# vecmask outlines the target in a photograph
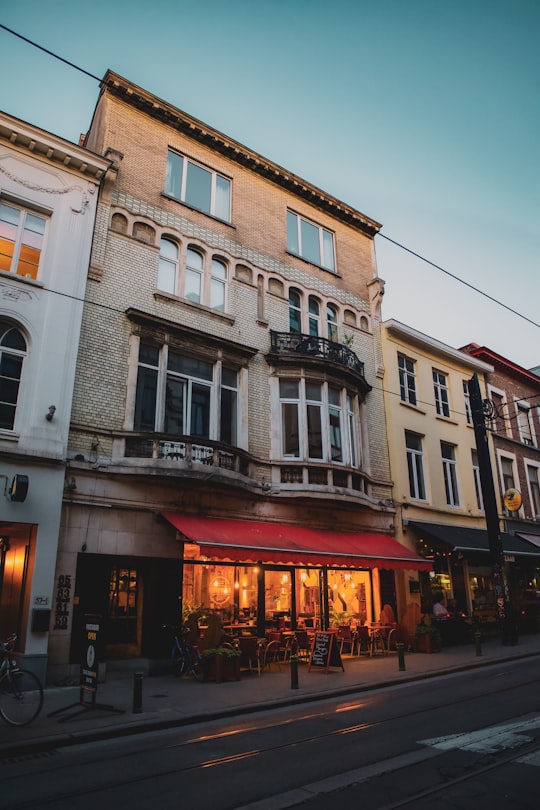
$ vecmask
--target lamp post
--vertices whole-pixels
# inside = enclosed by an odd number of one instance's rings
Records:
[[[486,414],[481,396],[478,378],[475,373],[468,383],[469,396],[477,449],[479,470],[490,553],[493,570],[493,578],[498,617],[501,628],[502,644],[515,644],[517,640],[517,631],[514,623],[507,564],[504,558],[498,513],[487,434],[485,423]]]

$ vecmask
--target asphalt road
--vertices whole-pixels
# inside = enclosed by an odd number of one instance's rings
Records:
[[[5,810],[46,810],[89,810],[128,807],[132,810],[273,810],[301,806],[308,810],[363,808],[381,810],[401,807],[428,808],[536,808],[540,758],[539,664],[537,658],[501,664],[466,672],[268,713],[248,715],[237,718],[58,749],[45,755],[1,761],[0,806]]]

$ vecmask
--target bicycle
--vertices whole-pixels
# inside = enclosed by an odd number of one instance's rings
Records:
[[[13,726],[25,726],[32,722],[40,712],[43,704],[43,687],[38,677],[32,672],[19,667],[11,654],[17,640],[17,635],[13,632],[0,647],[0,714],[6,723]]]
[[[200,681],[204,680],[203,663],[202,657],[197,647],[187,643],[188,630],[182,627],[178,630],[174,627],[170,625],[162,625],[163,629],[174,631],[174,637],[170,657],[174,673],[180,677],[187,675],[192,675],[195,680]]]

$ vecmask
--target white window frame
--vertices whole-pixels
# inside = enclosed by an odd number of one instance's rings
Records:
[[[306,217],[287,209],[287,251],[313,264],[331,272],[336,273],[335,242],[335,236],[333,232]],[[318,260],[309,255],[307,246],[303,244],[303,225],[316,229],[318,233]]]
[[[177,200],[194,209],[226,222],[231,222],[232,183],[231,178],[194,160],[179,152],[168,149],[165,183],[165,195]],[[204,172],[208,173],[210,181],[210,203],[208,209],[194,205],[186,196],[188,191],[188,175],[190,166]],[[227,184],[226,205],[221,207],[225,198],[220,192],[220,184]],[[174,173],[181,160],[180,178]],[[174,186],[179,188],[177,194]]]
[[[475,489],[477,504],[479,511],[484,511],[483,493],[481,479],[479,462],[478,457],[478,453],[476,449],[471,449],[471,455],[472,467]]]
[[[494,396],[500,400],[500,407],[501,411],[500,415],[494,417],[491,421],[491,429],[494,435],[505,436],[509,435],[508,405],[505,391],[488,385],[488,397],[493,401]]]
[[[528,493],[531,506],[532,518],[540,521],[540,465],[529,461],[525,460]]]
[[[0,246],[3,239],[8,243],[13,245],[13,252],[10,258],[5,253],[0,259],[0,267],[5,263],[9,262],[9,268],[3,268],[2,272],[7,272],[15,276],[36,280],[40,279],[42,263],[45,250],[47,232],[48,218],[42,214],[8,201],[0,196],[0,206],[4,206],[18,214],[18,223],[4,223],[0,220]],[[35,272],[19,272],[25,268],[20,267],[21,255],[24,247],[39,251],[38,262],[26,262],[28,268],[35,267]],[[30,218],[42,222],[42,232],[32,237],[27,235],[37,233],[26,227],[30,222]],[[8,231],[12,228],[16,229],[15,238],[11,239]],[[39,246],[29,244],[33,240],[39,242]]]
[[[180,249],[178,243],[173,239],[163,235],[160,240],[160,250],[158,268],[157,288],[161,291],[176,295],[178,294]]]
[[[323,463],[358,468],[359,451],[358,436],[355,426],[355,396],[345,388],[330,383],[302,378],[295,379],[284,376],[278,380],[280,443],[280,458],[285,461],[292,460]],[[308,427],[308,409],[318,409],[320,418],[322,455],[309,457],[310,441]],[[296,422],[298,429],[298,453],[285,453],[286,436],[284,416],[285,412],[292,413],[296,408]],[[331,420],[338,424],[341,458],[336,457],[335,449],[338,445],[332,442],[333,429]],[[281,383],[296,385],[296,394],[287,396],[282,394]],[[320,399],[308,396],[308,386],[320,386]],[[331,391],[338,391],[338,401],[332,401]]]
[[[455,508],[460,507],[460,499],[457,470],[456,451],[456,447],[448,442],[440,441],[443,472],[447,506]]]
[[[466,421],[468,425],[473,425],[473,420],[471,404],[470,399],[470,394],[468,385],[468,381],[462,381]]]
[[[448,376],[446,373],[433,368],[432,370],[432,374],[435,404],[437,415],[446,418],[450,418],[450,407],[448,381]]]
[[[503,501],[505,491],[509,489],[518,488],[517,483],[519,479],[515,454],[514,455],[505,451],[497,450],[497,462],[501,492],[501,501]],[[503,502],[503,512],[506,516],[514,515],[518,514],[507,510]],[[505,462],[512,467],[509,475],[504,469]]]
[[[131,429],[143,432],[165,433],[166,390],[168,380],[179,380],[184,386],[183,415],[184,431],[183,436],[191,436],[195,440],[221,440],[221,388],[236,392],[236,424],[232,426],[232,434],[238,440],[241,435],[241,413],[242,407],[241,398],[245,393],[245,386],[241,387],[240,375],[242,370],[236,371],[237,379],[236,388],[230,383],[223,384],[223,370],[228,369],[233,370],[232,366],[219,358],[215,360],[194,357],[190,354],[183,354],[175,349],[174,353],[186,359],[200,360],[212,367],[212,379],[186,372],[169,369],[169,355],[172,351],[167,344],[155,347],[158,357],[157,363],[139,361],[141,346],[153,346],[152,341],[140,341],[137,350],[135,381],[135,390],[133,398]],[[152,428],[140,428],[134,424],[138,400],[137,393],[140,368],[155,374],[155,382],[154,424]],[[209,389],[209,424],[208,435],[191,434],[192,406],[192,398],[194,386],[200,386]],[[169,432],[166,434],[172,437],[178,434]]]
[[[0,404],[10,409],[13,408],[13,420],[10,426],[0,427],[0,435],[12,434],[15,432],[20,411],[20,397],[26,361],[28,354],[28,340],[23,330],[18,324],[2,318],[0,322],[0,338],[2,342],[0,346]],[[25,344],[24,348],[12,347],[4,344],[5,337],[13,330]],[[3,361],[2,355],[7,355],[8,362],[13,359],[21,367],[17,377],[7,375],[7,369]],[[10,385],[16,388],[15,396],[10,399],[6,399],[6,390]]]
[[[401,352],[398,352],[397,359],[401,401],[413,406],[417,407],[418,401],[416,379],[416,361]]]
[[[516,401],[514,403],[516,411],[516,420],[518,428],[520,442],[531,447],[537,446],[532,417],[532,410],[529,404],[522,400]]]
[[[426,502],[427,497],[425,462],[423,442],[423,437],[411,431],[405,430],[405,443],[410,495],[412,500]],[[417,440],[419,446],[415,447],[411,446],[410,439]]]

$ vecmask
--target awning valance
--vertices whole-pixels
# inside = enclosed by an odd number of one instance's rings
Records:
[[[440,542],[461,551],[488,554],[490,549],[487,530],[418,521],[409,521],[408,525],[418,533],[421,539],[427,539],[431,542]],[[501,533],[502,549],[504,554],[508,555],[529,556],[540,556],[540,547],[536,546],[524,539],[524,535],[519,536],[507,533]]]
[[[520,532],[517,532],[518,536],[521,538],[539,548],[538,554],[540,552],[540,535]]]
[[[423,559],[388,535],[375,533],[353,533],[318,530],[300,526],[257,521],[206,518],[167,512],[162,515],[189,541],[199,545],[201,555],[215,558],[240,562],[257,562],[290,565],[311,565],[337,567],[432,570],[431,562]]]

